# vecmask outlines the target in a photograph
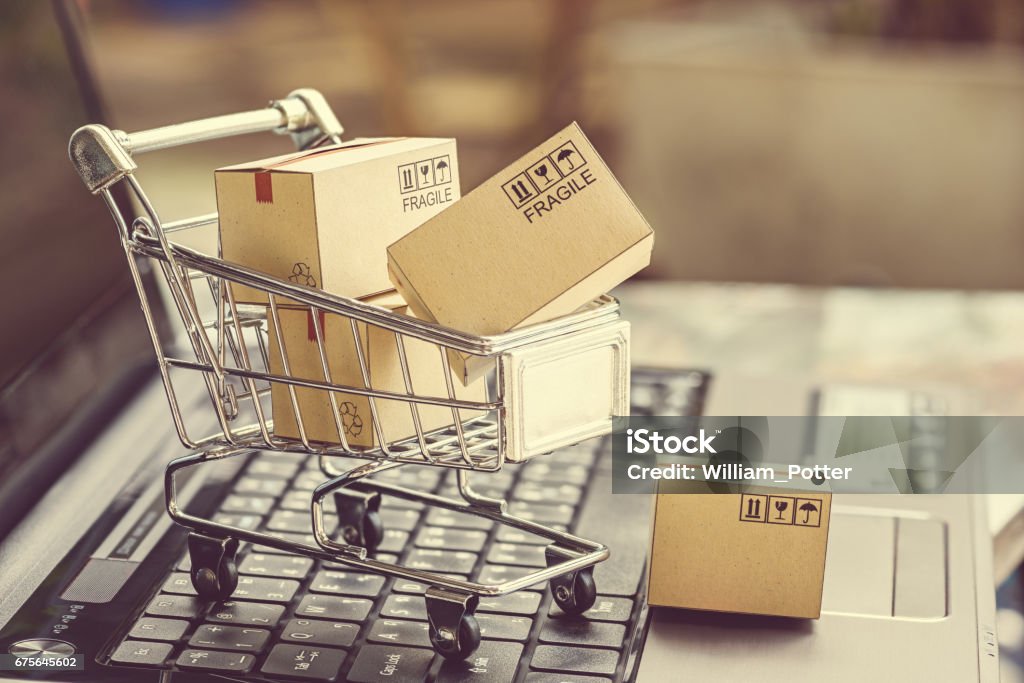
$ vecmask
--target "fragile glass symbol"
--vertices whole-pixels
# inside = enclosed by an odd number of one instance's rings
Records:
[[[776,519],[781,520],[783,519],[783,513],[788,507],[788,502],[784,500],[779,500],[774,503],[774,506],[778,513]]]
[[[543,179],[545,184],[551,183],[547,176],[548,170],[546,164],[542,164],[534,170],[535,175]]]

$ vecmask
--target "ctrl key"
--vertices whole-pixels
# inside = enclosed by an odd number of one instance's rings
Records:
[[[224,652],[190,649],[185,649],[177,659],[176,666],[182,669],[216,672],[236,672],[247,673],[252,667],[255,660],[252,655],[234,652]]]
[[[327,648],[280,644],[274,647],[260,671],[270,676],[283,676],[300,679],[331,682],[335,680],[346,655],[346,651]]]
[[[111,661],[122,664],[140,666],[162,666],[174,647],[168,643],[158,643],[154,642],[126,640],[120,644],[111,656]]]

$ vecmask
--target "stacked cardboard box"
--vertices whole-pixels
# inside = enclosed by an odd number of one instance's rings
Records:
[[[654,241],[653,231],[575,122],[526,154],[458,202],[387,248],[390,279],[418,317],[475,334],[492,335],[571,313],[648,265]],[[487,366],[473,356],[451,353],[452,367],[463,382],[472,382]]]

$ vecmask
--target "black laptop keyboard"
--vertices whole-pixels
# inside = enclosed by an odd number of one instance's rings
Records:
[[[585,682],[620,680],[627,674],[630,646],[643,611],[642,588],[647,540],[648,505],[632,496],[612,496],[609,442],[598,439],[494,473],[474,475],[474,487],[486,495],[507,497],[512,513],[604,542],[612,549],[612,558],[594,570],[599,595],[593,608],[577,618],[560,614],[545,584],[497,598],[481,598],[476,614],[484,641],[465,662],[445,661],[430,648],[422,586],[260,546],[245,546],[239,554],[239,586],[229,601],[211,604],[194,597],[187,556],[169,572],[161,587],[110,653],[110,664],[218,674],[240,680],[378,681]],[[385,497],[381,512],[386,531],[376,558],[485,582],[500,582],[544,566],[544,539],[479,518]],[[304,459],[268,453],[255,455],[233,483],[216,514],[217,521],[314,545],[309,518],[310,491],[325,480],[315,458]],[[701,410],[707,377],[700,372],[633,370],[634,413],[696,416]],[[451,470],[411,466],[384,472],[379,478],[430,492],[457,495]]]

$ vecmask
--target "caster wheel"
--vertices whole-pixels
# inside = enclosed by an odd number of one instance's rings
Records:
[[[363,547],[372,552],[384,538],[384,526],[378,511],[367,511],[363,515],[358,527],[354,524],[345,526],[342,531],[341,536],[344,541],[349,544]]]
[[[458,646],[456,647],[453,639],[443,637],[440,631],[431,628],[430,635],[431,642],[436,652],[446,659],[457,661],[463,660],[470,656],[478,647],[481,641],[481,632],[476,618],[472,615],[466,614],[462,618],[459,625]]]
[[[188,545],[192,568],[190,574],[193,585],[202,600],[223,600],[231,596],[238,583],[238,573],[235,557],[238,546],[238,540],[207,536],[196,532],[189,533]]]
[[[238,576],[237,565],[233,559],[224,558],[216,569],[205,567],[193,567],[191,571],[192,582],[200,598],[208,600],[224,600],[231,596],[238,583]]]
[[[384,526],[379,512],[374,510],[367,512],[363,520],[362,528],[363,544],[366,549],[371,551],[377,548],[384,538]]]
[[[592,607],[595,602],[597,593],[595,581],[593,577],[592,570],[588,568],[577,572],[571,583],[571,590],[568,581],[552,581],[552,591],[555,602],[566,614],[573,615],[581,614]]]

